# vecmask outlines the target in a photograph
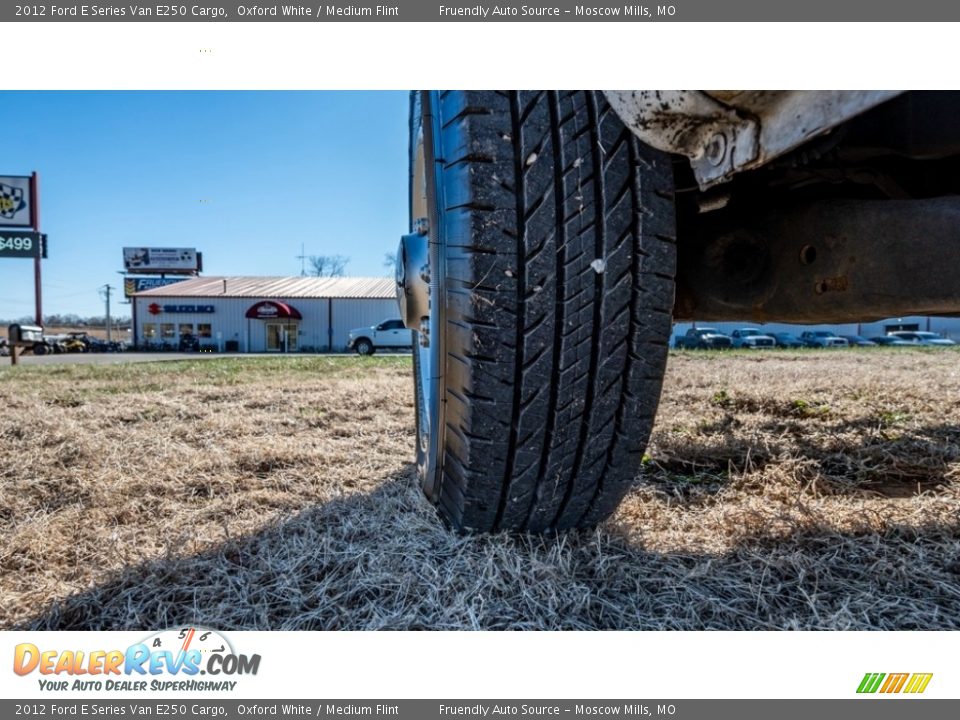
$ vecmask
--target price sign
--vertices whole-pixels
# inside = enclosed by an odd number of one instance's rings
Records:
[[[40,233],[32,232],[6,231],[0,229],[0,258],[46,258],[45,244],[46,236]]]

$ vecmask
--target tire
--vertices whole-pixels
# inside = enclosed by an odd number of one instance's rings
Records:
[[[371,356],[374,352],[374,347],[371,341],[364,338],[359,340],[355,344],[355,349],[358,354],[364,356]]]
[[[42,343],[37,343],[32,346],[32,351],[34,355],[45,355],[49,353],[49,348],[46,344]]]
[[[614,511],[635,479],[658,404],[670,338],[676,262],[674,188],[670,156],[639,143],[597,92],[432,92],[411,96],[411,227],[415,225],[419,182],[415,168],[419,142],[431,255],[430,337],[427,350],[414,342],[419,471],[426,493],[452,527],[462,531],[552,532],[597,525]],[[420,372],[428,360],[431,373]]]

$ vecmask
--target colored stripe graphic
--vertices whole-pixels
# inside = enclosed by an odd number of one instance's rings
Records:
[[[932,678],[932,673],[915,673],[912,676],[904,692],[907,693],[923,693]]]
[[[857,693],[875,693],[880,686],[880,684],[885,677],[885,673],[866,673],[857,690]]]
[[[909,673],[890,673],[880,689],[880,693],[899,693],[909,676]]]
[[[859,694],[870,694],[874,693],[889,694],[905,693],[914,694],[923,693],[932,678],[933,673],[892,673],[888,675],[883,673],[871,673],[867,672],[864,676],[856,691]]]

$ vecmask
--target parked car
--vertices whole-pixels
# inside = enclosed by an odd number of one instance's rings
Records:
[[[9,356],[10,352],[8,344],[8,340],[5,338],[0,338],[0,357]]]
[[[913,344],[939,346],[951,346],[956,344],[953,340],[944,337],[938,333],[926,331],[896,331],[888,333],[888,335]]]
[[[370,355],[381,349],[397,350],[402,349],[408,350],[412,348],[412,331],[406,328],[401,319],[388,319],[375,326],[354,329],[349,332],[347,348],[354,350],[361,355]]]
[[[772,348],[777,344],[773,336],[766,334],[755,328],[741,328],[733,331],[731,335],[732,342],[734,347],[751,349]]]
[[[688,329],[685,335],[677,336],[674,343],[675,348],[680,349],[727,349],[733,346],[731,337],[721,332],[714,328],[706,327]]]
[[[779,347],[793,349],[806,347],[805,343],[800,338],[793,334],[788,332],[779,332],[773,334],[776,346]]]
[[[840,337],[829,331],[806,331],[801,334],[801,339],[804,343],[806,347],[817,348],[848,347],[850,343],[845,339]]]
[[[870,338],[870,340],[879,346],[900,346],[907,347],[917,344],[915,343],[904,340],[888,335],[886,336],[881,336]]]
[[[839,337],[847,340],[850,346],[865,347],[872,347],[878,345],[874,341],[858,335],[843,335]]]

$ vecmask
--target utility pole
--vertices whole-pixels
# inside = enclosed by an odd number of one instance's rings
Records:
[[[101,294],[105,297],[106,313],[106,324],[107,342],[112,342],[110,307],[111,292],[114,289],[108,284],[102,287]]]
[[[305,246],[302,242],[301,247],[301,254],[295,257],[301,261],[301,277],[306,277],[305,266],[305,261],[306,257],[305,252]]]
[[[41,264],[41,254],[38,253],[34,259],[35,312],[35,322],[37,326],[43,326],[42,307]],[[38,174],[35,170],[31,175],[30,184],[30,190],[31,199],[30,210],[30,223],[34,231],[40,233],[39,220],[39,178]]]

